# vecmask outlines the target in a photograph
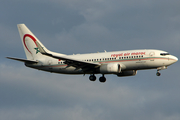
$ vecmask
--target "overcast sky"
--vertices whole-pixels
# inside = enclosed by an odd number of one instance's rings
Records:
[[[92,82],[88,80],[89,75],[66,75],[43,72],[25,67],[23,63],[6,59],[6,56],[25,58],[25,54],[21,42],[17,28],[17,24],[24,23],[49,50],[65,54],[82,53],[91,53],[99,51],[115,51],[135,49],[158,49],[167,51],[171,54],[180,58],[180,1],[176,0],[83,0],[33,0],[29,1],[23,0],[0,0],[0,92],[0,120],[96,120],[180,120],[180,74],[179,70],[180,66],[179,62],[175,63],[166,70],[161,71],[162,75],[159,77],[156,76],[156,70],[138,71],[138,75],[131,77],[118,77],[114,75],[106,75],[107,82],[102,84],[98,81]],[[97,74],[97,78],[101,76]]]

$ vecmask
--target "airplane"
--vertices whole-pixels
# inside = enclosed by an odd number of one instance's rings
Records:
[[[17,25],[24,49],[27,59],[24,59],[12,57],[6,57],[9,59],[15,60],[19,61],[24,62],[25,66],[36,69],[40,70],[54,73],[67,74],[83,74],[81,75],[89,74],[89,80],[95,82],[96,78],[95,74],[102,74],[102,75],[99,79],[99,81],[103,83],[107,81],[106,80],[105,74],[113,74],[119,76],[117,77],[134,76],[137,74],[137,70],[156,69],[157,69],[157,71],[156,75],[159,76],[161,75],[160,70],[168,69],[166,68],[179,60],[178,59],[178,58],[172,55],[165,51],[152,49],[144,49],[130,50],[110,52],[105,52],[107,51],[102,52],[86,54],[77,54],[69,55],[53,52],[47,49],[36,37],[26,26],[25,24],[19,24]]]

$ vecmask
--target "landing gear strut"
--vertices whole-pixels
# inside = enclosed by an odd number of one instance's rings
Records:
[[[103,83],[106,82],[106,78],[104,77],[104,73],[103,76],[99,78],[99,81]]]
[[[96,80],[96,76],[93,74],[94,75],[90,75],[89,80],[91,81],[95,81]]]

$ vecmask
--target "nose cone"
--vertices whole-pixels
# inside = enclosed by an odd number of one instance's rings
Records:
[[[172,61],[173,59],[174,63],[178,61],[178,58],[174,56],[172,56]]]
[[[175,57],[176,62],[179,60],[177,59],[179,58]]]

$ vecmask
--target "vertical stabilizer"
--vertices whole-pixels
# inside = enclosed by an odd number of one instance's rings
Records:
[[[26,26],[25,24],[18,24],[17,26],[19,31],[20,37],[21,38],[25,53],[28,60],[36,60],[41,58],[44,57],[40,52],[37,46],[36,42],[38,42],[43,48],[44,49],[48,51],[46,48],[36,37]]]

